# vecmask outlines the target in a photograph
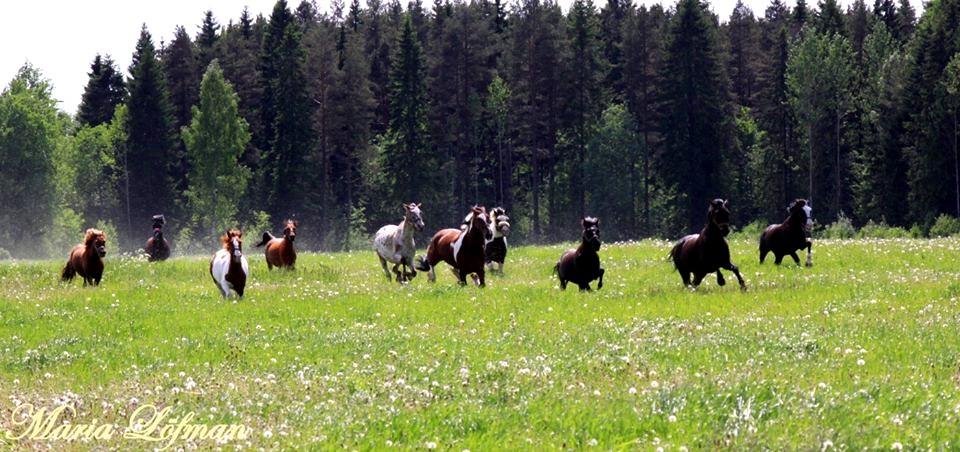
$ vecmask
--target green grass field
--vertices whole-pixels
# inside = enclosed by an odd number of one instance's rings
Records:
[[[61,261],[0,263],[0,430],[15,430],[10,417],[18,402],[50,407],[67,402],[78,409],[71,422],[127,424],[133,410],[145,404],[172,407],[178,415],[195,412],[194,422],[246,424],[252,436],[225,447],[385,448],[462,450],[519,449],[665,449],[752,448],[797,449],[893,447],[947,449],[960,447],[960,259],[960,240],[815,241],[813,269],[758,264],[754,241],[732,242],[733,260],[740,266],[750,290],[742,294],[728,271],[728,286],[718,288],[712,275],[696,293],[684,288],[666,257],[671,243],[660,241],[605,245],[600,254],[606,273],[604,290],[592,293],[560,292],[551,270],[563,246],[512,248],[503,277],[489,277],[487,288],[459,287],[445,268],[431,286],[422,273],[406,288],[386,281],[372,251],[343,254],[301,254],[297,272],[268,272],[261,254],[250,254],[252,278],[243,301],[222,300],[208,274],[208,257],[181,258],[158,264],[109,256],[100,288],[57,282]],[[119,437],[105,442],[4,441],[7,447],[148,447]],[[213,441],[174,442],[173,447],[215,448]]]

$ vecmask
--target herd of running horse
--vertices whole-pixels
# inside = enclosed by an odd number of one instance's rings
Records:
[[[424,256],[416,257],[414,232],[423,230],[424,222],[419,203],[403,204],[404,216],[400,224],[383,226],[374,236],[373,245],[386,278],[405,284],[416,276],[417,270],[427,272],[430,283],[436,280],[436,266],[445,261],[463,285],[469,275],[479,287],[485,287],[485,270],[502,273],[507,251],[506,239],[510,231],[509,218],[503,208],[497,207],[488,212],[483,206],[473,206],[459,228],[442,229],[434,234]],[[729,201],[721,199],[709,201],[706,223],[700,232],[682,237],[669,252],[685,286],[697,287],[708,274],[716,273],[718,285],[726,284],[720,269],[732,271],[743,291],[747,288],[737,266],[732,263],[726,237],[730,231]],[[581,290],[591,290],[590,284],[597,279],[597,289],[602,289],[604,272],[598,254],[601,246],[599,219],[585,216],[581,221],[581,244],[576,248],[565,251],[553,268],[561,289],[574,282]],[[783,223],[769,226],[762,232],[759,243],[760,264],[771,251],[778,266],[786,255],[800,265],[797,250],[807,249],[806,266],[812,266],[812,246],[809,234],[813,223],[809,204],[803,199],[797,199],[788,207],[789,215]],[[209,273],[224,298],[233,294],[242,297],[250,268],[242,250],[242,231],[230,228],[221,238],[222,246],[211,259]],[[106,237],[102,231],[88,228],[83,242],[73,248],[61,273],[62,280],[68,281],[79,275],[86,285],[99,285],[104,269]],[[296,262],[295,240],[298,223],[289,219],[280,238],[265,231],[256,247],[264,247],[267,268],[293,269]],[[170,257],[170,245],[163,236],[164,216],[156,214],[153,218],[153,234],[144,248],[149,261],[162,261]]]

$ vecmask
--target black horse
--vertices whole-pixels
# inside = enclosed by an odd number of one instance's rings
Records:
[[[721,199],[715,199],[709,203],[709,208],[707,214],[707,222],[699,234],[691,234],[680,239],[670,252],[676,268],[680,275],[685,286],[697,287],[707,274],[716,272],[718,285],[723,286],[725,281],[719,269],[724,269],[732,271],[738,279],[741,289],[746,291],[746,286],[737,266],[731,262],[729,248],[725,238],[729,231],[730,213],[728,209],[729,202]],[[691,272],[693,276],[692,283],[690,278]]]
[[[791,256],[799,267],[801,261],[795,251],[807,248],[807,256],[806,267],[812,267],[812,241],[807,237],[813,225],[811,214],[812,210],[805,199],[797,199],[788,208],[789,216],[783,223],[768,226],[760,236],[759,248],[761,265],[769,252],[773,252],[775,257],[775,264],[780,265],[785,254]]]
[[[147,240],[145,247],[148,257],[148,261],[153,262],[167,260],[170,256],[170,248],[169,244],[163,235],[162,228],[165,223],[165,219],[163,215],[153,215],[153,236]]]
[[[554,268],[554,272],[558,275],[561,289],[565,291],[568,281],[578,285],[581,291],[591,291],[590,284],[593,280],[599,279],[597,289],[602,289],[605,270],[601,267],[598,252],[601,246],[599,226],[599,219],[591,217],[584,217],[581,222],[583,230],[581,243],[578,248],[569,250],[564,253]]]

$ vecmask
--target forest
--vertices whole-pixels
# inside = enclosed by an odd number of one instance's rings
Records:
[[[960,0],[932,0],[919,18],[907,0],[855,1],[844,10],[835,0],[790,5],[774,0],[761,12],[738,3],[729,18],[718,17],[704,0],[682,0],[669,7],[635,5],[629,0],[576,0],[566,12],[552,0],[437,0],[433,3],[368,0],[365,5],[334,0],[328,12],[307,1],[295,5],[279,0],[269,17],[242,15],[224,24],[209,10],[196,34],[178,26],[171,42],[157,42],[144,25],[126,73],[107,55],[91,55],[88,84],[75,115],[58,110],[43,71],[26,63],[0,97],[0,257],[32,257],[62,253],[79,240],[83,228],[96,226],[107,231],[111,245],[128,252],[143,246],[154,214],[164,213],[175,252],[210,251],[225,228],[240,226],[255,236],[290,218],[299,220],[302,247],[317,250],[369,249],[370,234],[383,224],[400,222],[403,202],[421,202],[428,232],[458,225],[471,205],[503,206],[511,219],[517,244],[575,239],[581,215],[599,216],[606,240],[673,238],[702,226],[708,198],[729,198],[735,226],[782,221],[789,200],[809,198],[818,223],[885,224],[926,232],[940,215],[960,216],[957,144],[960,107]]]

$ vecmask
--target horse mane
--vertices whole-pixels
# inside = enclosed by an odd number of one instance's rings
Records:
[[[105,240],[105,235],[102,231],[92,228],[90,228],[85,231],[84,246],[88,246],[92,245],[98,236],[103,236]]]
[[[233,236],[237,236],[239,240],[242,236],[242,232],[238,230],[234,229],[230,229],[227,233],[221,236],[221,240],[223,249],[229,249],[230,244],[230,240]]]

